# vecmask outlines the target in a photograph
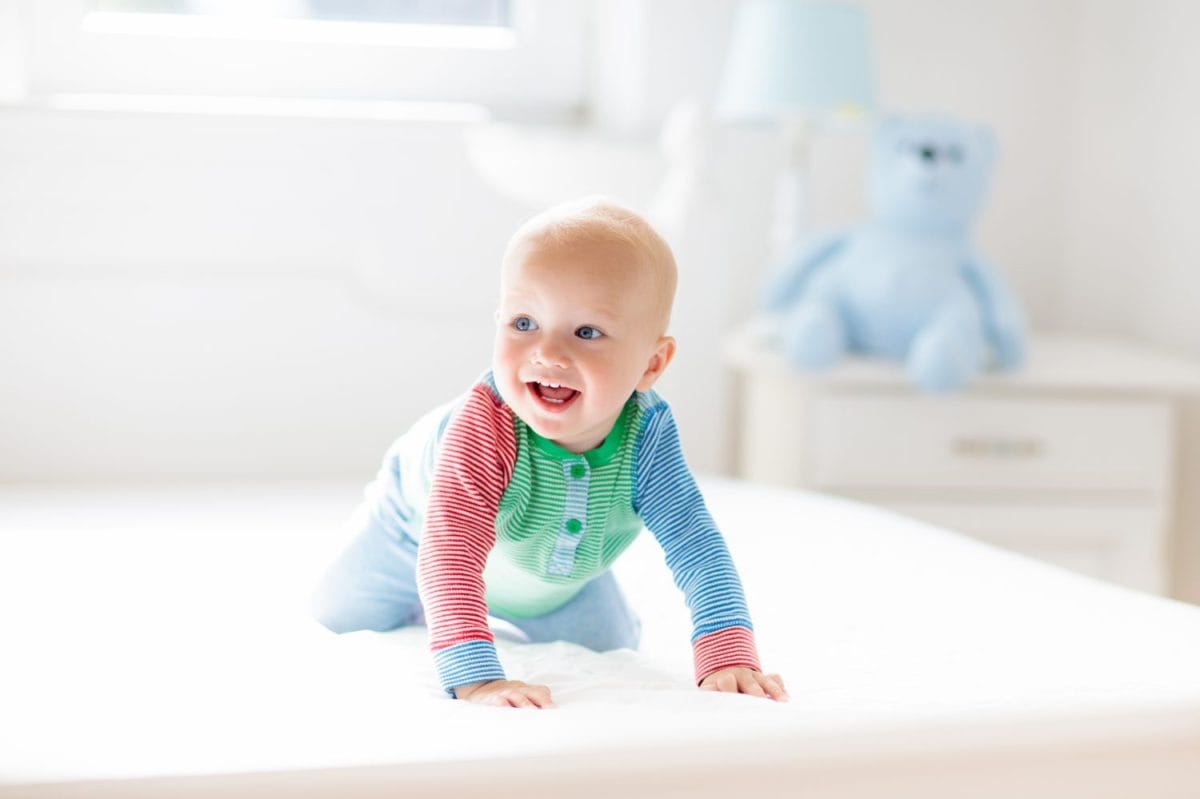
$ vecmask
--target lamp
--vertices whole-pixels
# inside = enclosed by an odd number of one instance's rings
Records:
[[[874,91],[865,12],[853,5],[811,0],[743,0],[738,9],[715,108],[718,118],[738,122],[770,122],[781,126],[784,138],[784,168],[777,190],[772,244],[776,255],[781,255],[806,228],[807,135],[811,124],[838,118],[864,118],[874,107]]]

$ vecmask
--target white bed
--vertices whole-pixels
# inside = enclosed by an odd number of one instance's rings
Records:
[[[793,699],[786,705],[692,688],[686,612],[651,537],[645,534],[622,560],[617,573],[645,623],[643,651],[594,654],[568,644],[499,644],[509,674],[551,685],[560,708],[550,711],[488,710],[441,698],[419,630],[334,637],[300,615],[301,596],[339,544],[334,531],[356,502],[357,486],[310,485],[140,490],[4,489],[0,495],[0,796],[488,796],[673,796],[966,797],[1200,797],[1200,609],[1102,584],[863,506],[819,496],[709,479],[702,484],[743,576],[765,666],[785,676]]]

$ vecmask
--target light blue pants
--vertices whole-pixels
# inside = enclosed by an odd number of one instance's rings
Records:
[[[338,633],[362,630],[384,631],[424,622],[424,613],[417,590],[415,575],[418,543],[402,531],[389,529],[363,506],[349,522],[357,531],[347,548],[332,565],[311,597],[312,614],[327,628]],[[566,640],[596,651],[624,648],[637,649],[642,625],[628,605],[610,570],[590,581],[569,603],[541,617],[516,618],[491,611],[495,631],[499,636],[530,643]]]

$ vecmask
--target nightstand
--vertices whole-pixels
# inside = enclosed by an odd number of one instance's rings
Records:
[[[737,474],[745,479],[833,493],[882,506],[1087,574],[1158,594],[1166,591],[1165,545],[1173,507],[1175,402],[1181,395],[1200,392],[1200,368],[1192,363],[1128,341],[1042,334],[1031,341],[1028,362],[1019,372],[986,374],[964,391],[953,395],[926,395],[909,385],[900,364],[854,357],[819,375],[797,371],[772,347],[764,331],[748,327],[734,336],[725,349],[725,362],[737,374]]]

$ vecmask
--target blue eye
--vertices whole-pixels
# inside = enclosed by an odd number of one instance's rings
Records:
[[[529,331],[537,329],[536,323],[530,318],[526,316],[519,316],[512,322],[512,326],[519,331]]]
[[[603,334],[596,328],[589,326],[582,326],[575,331],[575,335],[581,339],[592,340],[600,338]]]

